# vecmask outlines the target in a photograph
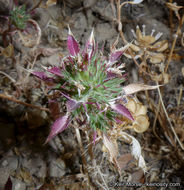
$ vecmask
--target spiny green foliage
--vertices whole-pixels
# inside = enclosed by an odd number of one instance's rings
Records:
[[[27,20],[31,17],[30,16],[27,12],[26,14],[26,6],[24,5],[19,7],[18,6],[14,7],[16,8],[10,12],[10,17],[11,21],[17,28],[23,30],[21,29],[25,29]]]

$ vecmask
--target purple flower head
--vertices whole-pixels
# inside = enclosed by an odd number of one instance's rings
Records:
[[[88,124],[85,126],[90,126],[92,131],[94,129],[94,135],[93,140],[95,145],[97,130],[106,131],[107,127],[109,130],[115,122],[119,122],[116,118],[122,115],[132,121],[135,121],[131,113],[126,107],[126,102],[123,98],[135,92],[139,91],[145,87],[144,85],[130,85],[123,87],[122,83],[126,80],[123,72],[124,64],[117,62],[120,58],[128,45],[119,49],[113,48],[111,48],[111,53],[108,57],[104,56],[102,52],[97,52],[97,47],[94,36],[94,32],[93,29],[86,43],[83,51],[80,51],[79,45],[69,28],[67,44],[69,55],[64,57],[58,66],[53,66],[49,68],[46,68],[46,72],[42,72],[36,71],[32,73],[39,78],[45,81],[53,80],[54,84],[50,90],[52,98],[58,102],[57,107],[57,114],[60,114],[61,108],[62,107],[66,108],[66,115],[58,118],[51,127],[51,130],[46,142],[50,141],[55,136],[65,130],[73,119],[76,119],[79,125]],[[51,113],[56,113],[53,109]],[[57,101],[62,101],[61,104]],[[123,89],[125,93],[122,93]],[[64,102],[65,106],[62,106]]]

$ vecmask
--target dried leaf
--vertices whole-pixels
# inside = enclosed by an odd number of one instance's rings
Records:
[[[162,76],[164,80],[163,83],[165,84],[169,83],[171,77],[170,76],[168,73],[163,73]]]
[[[46,5],[47,7],[51,6],[56,5],[57,1],[58,0],[47,0]]]
[[[3,47],[1,53],[4,57],[9,58],[13,56],[14,54],[14,48],[12,44],[10,44],[5,48],[3,50]]]
[[[122,139],[128,141],[132,146],[132,150],[131,152],[134,157],[138,162],[138,166],[142,168],[145,173],[147,169],[146,166],[144,159],[141,154],[141,147],[139,142],[132,136],[122,131],[120,132],[122,136],[120,137],[124,138]]]
[[[154,36],[151,36],[147,35],[149,36],[144,36],[140,39],[139,43],[147,45],[154,43],[156,40]]]
[[[110,155],[110,161],[115,164],[117,164],[118,149],[117,144],[116,144],[109,139],[106,135],[103,135],[103,143],[106,148],[108,151]]]
[[[117,141],[111,141],[107,136],[103,134],[103,144],[105,148],[104,149],[104,150],[109,152],[110,158],[110,162],[112,162],[117,168],[119,172],[120,173],[121,173],[121,169],[117,160],[118,153],[119,155]]]
[[[131,111],[133,113],[135,113],[137,106],[136,102],[132,99],[130,99],[126,105],[126,106],[130,112]]]
[[[154,44],[154,45],[150,47],[153,51],[161,52],[165,51],[168,47],[168,43],[167,40],[163,40],[163,41],[158,42]]]
[[[147,111],[147,107],[142,105],[141,103],[137,103],[137,105],[135,113],[136,116],[141,115],[146,115]]]
[[[150,62],[154,64],[157,64],[163,62],[165,60],[165,56],[161,53],[154,53],[148,52],[149,54]]]
[[[131,44],[130,47],[133,51],[137,52],[140,51],[140,48],[137,46],[133,44]]]
[[[127,50],[126,53],[122,54],[125,56],[130,59],[132,59],[132,57],[128,52]]]
[[[182,6],[178,6],[174,3],[166,3],[167,7],[174,11],[180,11],[178,10],[184,7]]]
[[[136,117],[135,116],[135,120],[133,124],[133,128],[137,133],[141,133],[145,132],[148,128],[149,127],[149,123],[147,115],[140,115]]]
[[[138,41],[139,41],[143,38],[142,33],[139,27],[137,25],[136,32],[136,36]]]
[[[77,55],[79,52],[79,45],[75,38],[74,37],[69,27],[68,39],[67,40],[67,45],[70,55],[74,56],[78,56]]]
[[[135,83],[131,83],[133,84],[130,84],[124,87],[123,89],[126,95],[128,95],[141,91],[148,90],[152,90],[158,88],[158,86],[151,86],[143,84]]]
[[[142,155],[139,157],[138,164],[138,166],[143,169],[144,173],[148,170],[147,169],[145,161]]]

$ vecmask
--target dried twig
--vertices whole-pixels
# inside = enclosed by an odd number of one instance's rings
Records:
[[[75,130],[78,143],[80,148],[82,160],[83,164],[84,172],[87,177],[90,187],[91,186],[91,182],[88,172],[87,167],[87,163],[84,153],[84,149],[80,133],[79,129],[76,127],[75,126]]]
[[[0,71],[0,74],[2,74],[8,78],[14,83],[16,82],[15,79],[14,79],[9,75],[2,71]]]
[[[158,91],[161,103],[166,116],[169,123],[171,129],[174,135],[182,150],[184,150],[184,146],[183,145],[179,139],[177,135],[171,122],[167,112],[165,106],[163,102],[162,96],[160,90],[160,89],[158,86]],[[160,85],[158,83],[157,81],[157,85]]]
[[[156,137],[160,140],[161,140],[161,139],[156,132],[156,123],[160,109],[161,102],[159,98],[159,104],[158,102],[157,108],[155,114],[156,112],[155,117],[153,124],[153,132]]]
[[[105,190],[109,190],[108,186],[102,174],[99,166],[97,164],[96,166],[97,170],[105,186]]]
[[[14,98],[10,96],[8,96],[4,94],[0,94],[0,98],[9,100],[19,104],[21,104],[25,106],[37,109],[48,112],[49,112],[51,111],[47,108],[42,107],[34,105],[24,102],[21,101],[16,99],[17,98]]]

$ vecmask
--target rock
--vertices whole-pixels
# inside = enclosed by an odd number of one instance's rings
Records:
[[[18,157],[16,156],[11,156],[9,157],[8,157],[1,159],[0,164],[0,189],[3,189],[5,184],[6,184],[7,181],[12,172],[13,172],[17,169],[18,165]]]
[[[53,177],[58,178],[64,176],[66,171],[65,172],[66,165],[65,167],[65,163],[62,159],[58,158],[56,159],[52,158],[50,163],[49,166],[49,173],[50,177]]]
[[[11,178],[12,184],[12,190],[26,190],[26,184],[19,180],[15,178]]]
[[[7,0],[0,0],[0,15],[7,15],[9,12],[10,7],[10,3],[7,2]]]
[[[42,158],[38,157],[37,158],[33,158],[29,159],[25,158],[22,160],[22,167],[27,169],[28,171],[29,169],[30,174],[36,176],[36,177],[44,179],[46,176],[46,164]]]
[[[100,17],[104,19],[105,20],[110,22],[113,21],[113,16],[115,16],[112,10],[112,8],[109,2],[108,1],[98,0],[96,4],[92,7],[93,12],[95,12],[100,15]]]
[[[61,141],[57,135],[52,141],[48,141],[50,142],[48,143],[56,153],[61,154],[63,154],[65,150],[63,144],[62,146]]]
[[[60,61],[60,55],[59,54],[55,54],[49,57],[44,57],[41,59],[41,63],[44,65],[54,66],[58,66],[58,64]]]
[[[104,41],[108,41],[111,45],[116,39],[118,34],[117,33],[115,29],[110,24],[106,23],[101,23],[99,24],[98,24],[95,30],[95,35],[96,37],[98,42]]]
[[[88,25],[87,27],[87,22],[86,18],[82,12],[77,12],[79,13],[74,13],[72,16],[73,21],[74,25],[73,29],[72,27],[71,30],[72,28],[72,32],[78,41],[79,40],[80,40],[81,36],[82,38],[82,34],[83,34],[85,29],[87,29]],[[79,31],[80,29],[80,33]]]
[[[82,5],[83,0],[65,0],[64,3],[65,1],[65,5],[73,9],[74,8],[80,8]],[[59,3],[61,0],[58,0]],[[63,3],[63,0],[62,1]]]
[[[97,1],[98,0],[86,0],[83,2],[83,6],[86,8],[89,8],[93,6]]]

